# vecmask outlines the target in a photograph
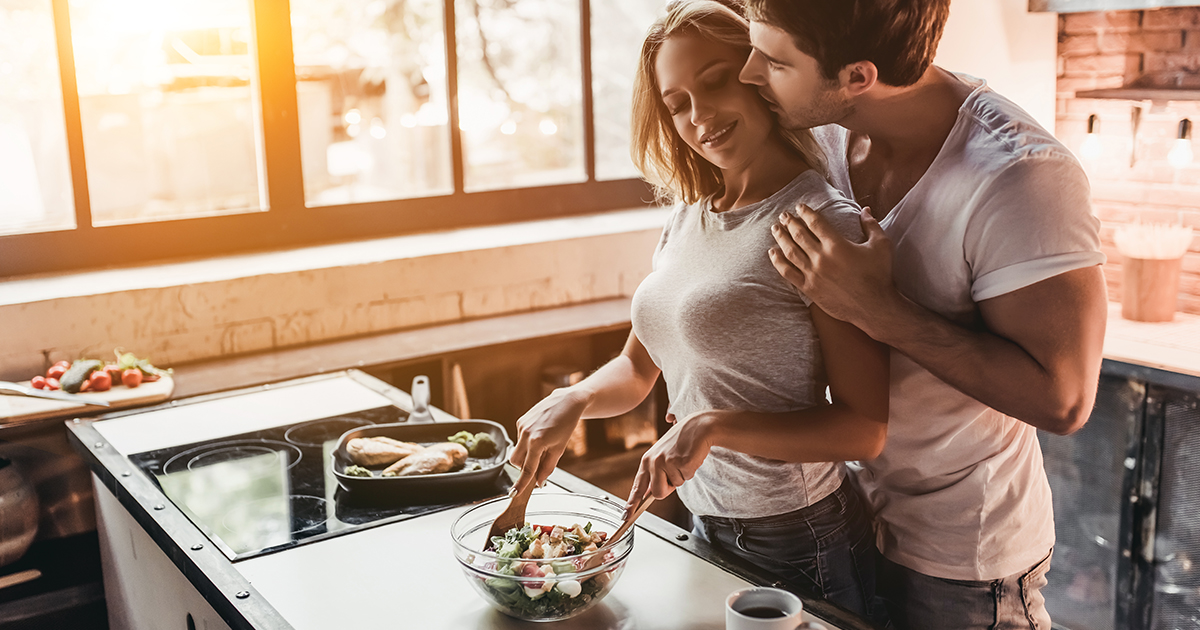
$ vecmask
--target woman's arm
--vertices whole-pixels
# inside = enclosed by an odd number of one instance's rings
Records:
[[[814,305],[811,312],[820,342],[830,388],[832,403],[793,412],[767,413],[715,410],[698,412],[677,423],[643,457],[628,503],[635,506],[648,492],[661,499],[693,476],[714,445],[753,455],[790,462],[811,462],[871,459],[879,454],[885,443],[888,411],[889,349],[853,326],[830,317]]]
[[[567,442],[581,418],[604,418],[619,415],[633,409],[644,400],[652,389],[660,372],[640,340],[631,332],[622,353],[576,385],[556,390],[524,414],[517,422],[518,439],[510,457],[510,463],[521,468],[521,473],[513,488],[522,489],[529,483],[543,483],[551,474],[565,450]]]

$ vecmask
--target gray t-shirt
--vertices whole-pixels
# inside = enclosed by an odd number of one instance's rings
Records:
[[[664,375],[670,399],[670,412],[681,420],[694,412],[711,409],[732,409],[759,412],[789,412],[825,403],[826,378],[818,340],[805,299],[774,269],[767,252],[775,243],[769,229],[782,212],[791,212],[801,202],[819,212],[844,236],[859,243],[863,241],[858,208],[814,171],[807,170],[766,200],[738,209],[714,213],[710,199],[676,208],[668,221],[654,256],[653,270],[634,293],[632,311],[633,330]],[[692,479],[676,490],[685,504],[694,514],[749,518],[782,514],[810,505],[837,489],[845,472],[841,462],[791,463],[759,457],[715,447]]]

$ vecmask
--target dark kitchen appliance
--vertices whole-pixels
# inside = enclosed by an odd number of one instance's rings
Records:
[[[1057,630],[1200,630],[1200,485],[1200,378],[1105,360],[1095,407],[1087,425],[1072,436],[1039,435],[1054,501],[1057,542],[1048,585],[1043,591]]]
[[[408,414],[396,406],[387,406],[129,455],[130,460],[152,478],[168,498],[232,560],[241,560],[348,533],[355,530],[396,521],[460,505],[464,499],[480,499],[500,495],[506,490],[507,476],[493,474],[483,483],[473,483],[438,501],[439,495],[405,496],[351,493],[340,487],[330,464],[340,437],[347,431],[407,420]]]

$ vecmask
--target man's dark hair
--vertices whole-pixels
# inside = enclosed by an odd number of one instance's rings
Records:
[[[743,0],[748,18],[779,28],[788,33],[799,50],[816,59],[825,78],[833,80],[844,66],[860,61],[870,61],[878,68],[880,82],[894,87],[914,84],[931,65],[950,10],[950,0]]]

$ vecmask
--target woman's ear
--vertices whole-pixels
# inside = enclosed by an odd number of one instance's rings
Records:
[[[858,96],[868,91],[878,83],[878,70],[874,63],[864,60],[844,66],[839,73],[839,85],[846,92],[847,96],[853,97]]]

